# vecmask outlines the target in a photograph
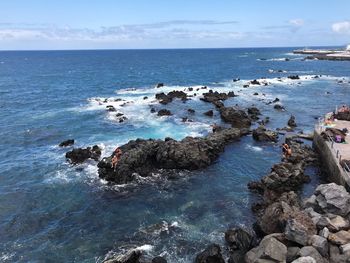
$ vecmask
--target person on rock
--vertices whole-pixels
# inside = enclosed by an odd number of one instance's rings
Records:
[[[290,147],[287,143],[285,143],[282,145],[282,149],[284,157],[287,158],[291,156],[292,152],[291,148]]]
[[[113,156],[111,162],[111,168],[115,169],[113,170],[115,171],[117,163],[118,163],[121,157],[122,153],[121,149],[119,147],[113,152]]]

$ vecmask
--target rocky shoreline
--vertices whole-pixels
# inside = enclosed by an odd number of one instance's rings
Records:
[[[307,263],[320,262],[343,263],[350,262],[350,195],[345,188],[334,183],[319,185],[311,197],[303,201],[299,195],[301,186],[310,180],[305,173],[305,168],[310,165],[317,165],[318,158],[312,148],[303,144],[300,140],[293,137],[287,137],[286,141],[292,149],[293,154],[271,167],[271,172],[258,181],[249,183],[248,188],[262,198],[260,202],[251,206],[256,216],[256,223],[250,228],[244,229],[239,227],[228,229],[225,234],[226,245],[224,249],[216,244],[211,244],[196,256],[195,263],[219,263],[223,262],[236,263],[280,262]],[[202,101],[213,105],[227,127],[217,127],[205,137],[187,137],[179,141],[169,138],[163,140],[145,139],[133,140],[119,147],[123,153],[116,167],[112,168],[112,155],[100,160],[101,150],[98,146],[74,149],[66,153],[66,158],[73,164],[78,164],[90,159],[97,161],[99,177],[113,184],[125,184],[135,181],[137,176],[146,177],[158,174],[167,177],[181,170],[195,170],[202,169],[212,164],[224,150],[225,146],[251,133],[254,140],[277,143],[279,133],[267,129],[264,125],[269,121],[268,117],[260,121],[260,126],[250,131],[251,125],[259,120],[261,113],[256,107],[242,109],[238,106],[226,107],[223,101],[236,96],[233,92],[221,93],[210,91],[203,93]],[[143,259],[142,250],[132,249],[126,253],[104,260],[109,263],[136,262],[167,262],[165,258],[157,257],[150,261]],[[155,98],[164,106],[176,99],[185,102],[190,98],[186,93],[173,91],[167,94],[163,93],[156,94]],[[289,131],[298,126],[293,115],[284,129]],[[166,109],[160,109],[157,116],[169,116],[173,114]],[[246,85],[268,85],[268,83],[254,80]],[[74,144],[74,140],[67,140],[59,145],[63,147]],[[213,116],[213,109],[203,114],[209,117]],[[274,104],[277,110],[285,109],[279,104]],[[293,80],[298,80],[299,76],[288,76]],[[194,109],[189,109],[188,113],[195,114]],[[152,107],[151,112],[157,113]],[[280,101],[276,99],[273,103]]]

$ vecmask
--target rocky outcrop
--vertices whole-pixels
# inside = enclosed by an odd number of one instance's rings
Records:
[[[261,115],[260,110],[258,108],[254,107],[251,107],[247,109],[248,114],[251,119],[253,120],[257,120],[259,119],[259,115]]]
[[[99,146],[95,145],[93,147],[81,148],[77,148],[67,152],[65,156],[70,163],[74,164],[78,164],[82,163],[88,159],[92,159],[96,161],[98,161],[101,155],[101,150]]]
[[[298,80],[301,78],[297,75],[291,75],[287,77],[290,79],[294,80]]]
[[[211,134],[206,137],[200,138],[187,137],[180,141],[177,141],[169,138],[165,140],[147,140],[139,139],[131,141],[120,147],[123,153],[115,169],[111,169],[111,162],[112,156],[102,159],[98,164],[100,177],[118,184],[126,183],[135,180],[135,174],[142,176],[149,176],[153,173],[160,173],[179,169],[194,170],[206,167],[214,161],[224,149],[225,145],[232,141],[237,140],[243,135],[247,134],[248,130],[242,129],[231,128],[222,130]]]
[[[208,246],[204,251],[197,255],[195,259],[195,263],[225,263],[225,261],[221,253],[221,249],[219,245],[215,244],[211,244],[213,245]]]
[[[226,93],[220,93],[216,91],[214,93],[212,90],[208,90],[210,91],[206,93],[203,93],[203,98],[200,99],[203,101],[213,103],[213,102],[226,100],[231,97],[235,97],[236,96],[233,91]]]
[[[234,228],[227,230],[225,233],[225,239],[227,244],[229,248],[230,255],[229,262],[235,263],[236,262],[244,262],[244,258],[246,253],[252,248],[254,247],[255,243],[255,239],[254,235],[248,232],[241,228]]]
[[[158,111],[157,115],[160,116],[171,116],[172,114],[170,110],[164,109],[162,109]]]
[[[222,120],[232,125],[232,127],[241,128],[249,128],[251,125],[251,120],[245,111],[242,110],[236,107],[222,107],[219,109],[220,115]]]
[[[215,114],[214,113],[213,110],[208,110],[210,111],[204,112],[204,115],[211,117]]]
[[[135,249],[135,250],[128,251],[126,254],[118,255],[117,255],[110,259],[103,261],[103,263],[138,263],[140,262],[140,258],[142,254],[141,251]]]
[[[186,101],[188,98],[186,93],[182,91],[178,91],[174,90],[175,91],[172,91],[167,94],[163,93],[164,92],[156,94],[155,97],[161,104],[165,105],[173,101],[173,99],[177,98],[183,100],[181,101]]]
[[[65,147],[73,145],[75,141],[73,140],[75,139],[70,139],[66,140],[60,143],[59,146],[60,147]]]
[[[288,124],[289,127],[293,128],[297,127],[296,121],[295,120],[295,116],[291,115],[290,119],[289,119],[287,124]]]
[[[277,142],[278,140],[278,133],[277,133],[273,131],[268,130],[263,126],[262,125],[255,129],[253,131],[253,135],[252,133],[253,139],[254,139],[258,141],[264,141]]]

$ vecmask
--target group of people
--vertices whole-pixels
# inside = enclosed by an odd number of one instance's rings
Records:
[[[112,157],[113,155],[111,162],[111,168],[113,168],[115,172],[115,170],[117,165],[120,159],[122,154],[122,151],[119,147],[115,149],[115,152],[114,150]]]

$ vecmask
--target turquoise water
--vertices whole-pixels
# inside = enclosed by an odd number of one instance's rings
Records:
[[[256,106],[271,119],[268,128],[285,127],[290,114],[295,114],[299,129],[311,132],[317,117],[339,105],[350,101],[349,62],[302,61],[302,57],[291,54],[292,48],[275,49],[144,50],[102,51],[70,51],[0,52],[0,117],[1,121],[0,160],[0,262],[100,262],[110,253],[119,252],[132,247],[142,247],[148,256],[163,255],[171,262],[191,262],[196,254],[207,244],[212,242],[223,243],[223,233],[227,227],[235,225],[249,225],[255,221],[249,208],[258,197],[248,191],[246,185],[249,181],[261,178],[280,157],[279,145],[254,142],[250,136],[230,145],[216,162],[205,170],[181,173],[178,178],[168,181],[155,176],[127,186],[111,186],[98,178],[95,162],[91,161],[78,167],[72,167],[66,163],[64,156],[67,150],[56,146],[67,138],[76,138],[76,146],[84,147],[97,144],[104,148],[103,155],[109,155],[116,146],[136,138],[164,138],[169,136],[178,139],[188,136],[205,136],[210,130],[210,123],[220,123],[217,111],[212,119],[201,114],[213,107],[195,97],[186,103],[175,101],[165,107],[154,101],[154,94],[162,91],[181,90],[205,86],[220,91],[235,91],[239,96],[225,101],[226,105]],[[117,122],[113,113],[105,111],[106,104],[100,105],[96,98],[106,99],[129,118],[124,123]],[[246,81],[265,77],[271,85],[242,88]],[[150,107],[171,109],[173,117],[158,117],[150,112]],[[278,112],[265,103],[275,98],[279,98],[288,111]],[[131,102],[122,108],[115,98],[120,98]],[[302,80],[291,81],[284,77],[299,74]],[[194,122],[181,123],[181,117],[189,116]],[[159,89],[154,88],[157,82],[164,82],[165,86]],[[187,113],[188,107],[197,110],[193,116]],[[285,70],[287,73],[274,73],[270,70]],[[322,74],[321,78],[311,79],[316,74]],[[242,80],[234,83],[232,79],[238,77]],[[304,189],[309,192],[314,183]],[[277,77],[283,77],[283,82],[278,82]],[[345,82],[338,83],[345,76]],[[280,58],[290,58],[286,62]]]

